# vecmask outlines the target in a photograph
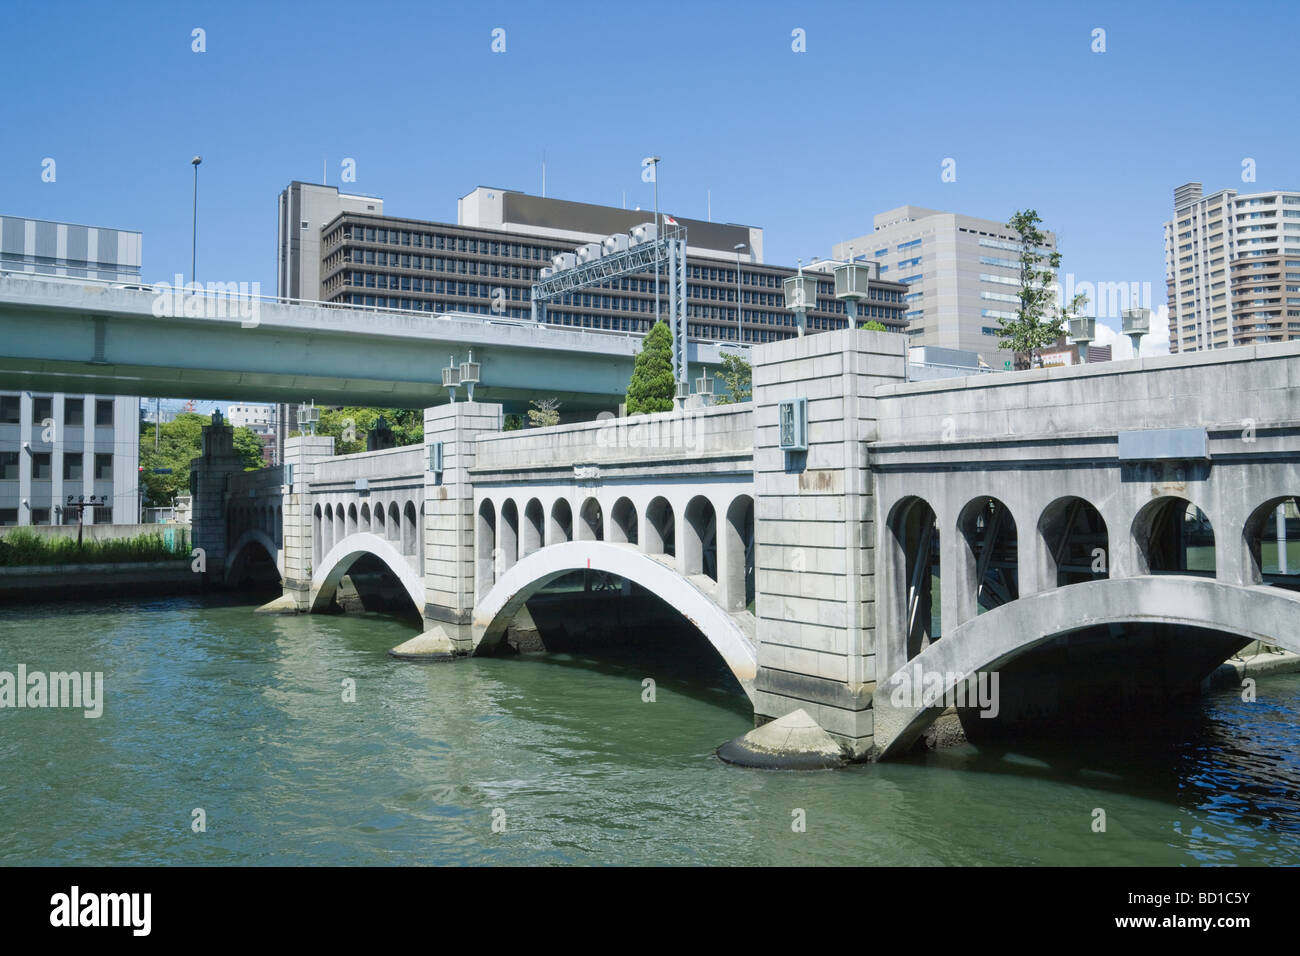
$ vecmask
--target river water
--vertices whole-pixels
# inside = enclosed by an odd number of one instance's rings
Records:
[[[718,744],[752,727],[747,707],[699,640],[658,653],[595,659],[565,654],[421,664],[394,661],[385,651],[417,632],[411,622],[379,615],[267,617],[248,596],[88,602],[0,609],[0,670],[103,671],[106,699],[102,717],[87,720],[79,710],[0,709],[0,864],[611,864],[1299,864],[1300,849],[1300,674],[1261,677],[1256,702],[1226,690],[1189,703],[1163,725],[1145,722],[1116,739],[1042,741],[961,747],[909,760],[817,773],[774,773],[727,767],[712,755]],[[654,702],[644,701],[646,677],[654,680]],[[1105,832],[1093,832],[1098,809],[1105,812]],[[355,702],[345,702],[346,680],[355,682]],[[195,833],[196,808],[207,828]]]

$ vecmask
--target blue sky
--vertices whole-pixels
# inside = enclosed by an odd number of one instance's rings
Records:
[[[641,157],[661,154],[661,207],[671,213],[703,218],[711,189],[713,219],[763,226],[769,263],[829,255],[832,243],[870,231],[873,214],[906,203],[1005,220],[1016,208],[1034,207],[1059,237],[1065,271],[1089,281],[1151,282],[1155,305],[1165,302],[1161,224],[1171,212],[1173,187],[1188,180],[1244,190],[1300,187],[1293,87],[1297,8],[1280,3],[684,3],[637,3],[14,4],[7,9],[0,39],[0,76],[8,93],[0,109],[0,212],[142,230],[146,279],[189,271],[192,155],[200,154],[198,278],[254,282],[275,291],[275,197],[294,178],[338,184],[341,160],[355,159],[358,180],[348,190],[382,196],[388,213],[454,222],[456,198],[479,184],[539,192],[545,152],[548,195],[583,201],[651,206],[651,188],[639,179]],[[1182,65],[1209,61],[1217,71],[1178,83]],[[1255,159],[1258,183],[1242,183],[1241,163]],[[492,29],[506,30],[506,52],[491,52]],[[940,181],[943,159],[956,160],[956,182]],[[195,27],[206,30],[206,53],[191,51]],[[40,179],[45,157],[56,160],[56,182]],[[795,28],[806,31],[806,53],[791,50]],[[1092,52],[1095,28],[1105,29],[1106,53]]]

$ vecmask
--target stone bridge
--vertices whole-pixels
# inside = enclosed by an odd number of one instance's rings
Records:
[[[1300,571],[1284,544],[1300,535],[1300,343],[910,383],[903,336],[846,329],[755,348],[753,401],[733,406],[693,406],[668,413],[505,432],[501,405],[463,402],[426,408],[423,445],[333,457],[332,438],[289,438],[278,499],[263,472],[239,474],[220,453],[219,424],[205,428],[205,458],[196,461],[195,543],[218,542],[223,579],[239,566],[240,550],[276,548],[285,610],[320,611],[329,606],[357,560],[379,561],[420,612],[430,633],[453,655],[492,653],[530,598],[567,575],[585,571],[658,597],[695,626],[749,694],[757,724],[802,710],[853,757],[890,755],[907,749],[945,707],[946,694],[970,675],[1020,671],[1046,648],[1078,653],[1076,674],[1103,670],[1123,685],[1145,668],[1161,669],[1165,687],[1188,691],[1236,649],[1253,639],[1300,653]],[[790,399],[806,420],[806,448],[781,447],[778,406]],[[1151,648],[1132,653],[1134,629],[1157,628]],[[928,692],[900,699],[898,688],[920,677]],[[1179,625],[1214,638],[1191,640]]]

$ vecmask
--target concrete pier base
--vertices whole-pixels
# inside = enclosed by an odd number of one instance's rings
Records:
[[[306,609],[299,606],[299,602],[289,595],[281,595],[281,596],[257,608],[254,613],[267,614],[281,614],[286,615],[300,613]]]
[[[763,769],[808,770],[830,769],[843,766],[849,759],[843,748],[801,708],[722,745],[717,752],[720,759],[736,765]]]
[[[447,661],[457,657],[455,644],[439,624],[434,627],[390,650],[389,655],[397,659],[427,661]]]

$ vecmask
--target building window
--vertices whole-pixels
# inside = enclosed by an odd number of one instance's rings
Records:
[[[65,453],[63,457],[63,479],[66,481],[78,481],[82,480],[83,474],[83,453]]]
[[[18,468],[19,464],[19,452],[0,452],[0,480],[18,480],[20,476]]]
[[[50,509],[46,508],[36,508],[31,510],[32,522],[33,525],[47,525],[51,524],[50,517]]]
[[[96,399],[96,426],[106,426],[111,427],[113,424],[113,408],[114,402],[110,399]]]
[[[33,463],[32,468],[32,480],[49,480],[51,477],[51,453],[34,453],[32,456]]]
[[[75,398],[69,397],[65,399],[65,413],[64,422],[65,426],[80,427],[84,425],[84,407],[85,403],[83,398]]]
[[[16,507],[7,509],[0,509],[0,526],[10,526],[17,525],[18,521],[18,515]]]
[[[48,397],[38,397],[33,399],[32,410],[32,423],[36,425],[41,425],[48,419],[52,419],[52,398]]]
[[[15,424],[19,423],[20,415],[20,401],[19,396],[13,395],[0,396],[0,423],[9,424]]]

